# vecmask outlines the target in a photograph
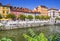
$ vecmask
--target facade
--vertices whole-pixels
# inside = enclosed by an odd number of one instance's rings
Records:
[[[53,8],[49,9],[45,6],[41,6],[43,5],[36,7],[38,8],[34,8],[34,10],[29,10],[31,9],[20,7],[22,8],[17,7],[13,7],[8,4],[9,5],[2,5],[0,2],[0,13],[3,17],[7,17],[5,16],[10,13],[11,14],[15,14],[16,16],[20,16],[18,15],[23,14],[27,16],[30,15],[34,16],[38,15],[41,16],[41,15],[45,16],[49,16],[53,18],[58,17],[60,17],[60,11],[57,9]]]
[[[52,18],[59,17],[59,13],[57,12],[60,10],[52,8],[48,10],[48,16],[50,16]]]
[[[19,8],[18,10],[16,7],[12,7],[11,5],[10,10],[10,14],[13,14],[17,16],[20,14]]]
[[[34,11],[40,12],[40,15],[47,16],[48,14],[48,8],[45,6],[41,6],[43,5],[39,6],[36,8],[34,8]]]
[[[6,15],[10,13],[10,7],[6,5],[2,5],[0,2],[0,15],[1,13],[2,17],[6,17]]]
[[[10,7],[10,12],[11,14],[15,14],[16,16],[20,16],[18,15],[23,14],[27,16],[29,15],[36,16],[34,15],[39,15],[39,12],[33,12],[33,11],[26,8],[22,8],[16,7]]]
[[[60,17],[60,9],[58,12],[59,17],[58,15],[59,19]]]

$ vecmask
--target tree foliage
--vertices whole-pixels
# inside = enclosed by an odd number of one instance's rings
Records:
[[[2,15],[0,13],[0,19],[2,19]]]
[[[18,18],[22,20],[25,20],[26,16],[22,14],[20,14]]]
[[[27,18],[27,19],[32,20],[33,18],[33,16],[32,15],[28,15]]]
[[[50,19],[50,17],[48,16],[44,16],[45,21],[46,20]]]
[[[6,18],[16,19],[15,18],[17,17],[13,14],[7,14]]]
[[[44,15],[40,16],[40,20],[47,20],[51,18],[48,16],[42,16]]]
[[[40,16],[35,16],[35,19],[40,19]]]
[[[58,17],[56,17],[55,20],[60,20],[60,18]]]

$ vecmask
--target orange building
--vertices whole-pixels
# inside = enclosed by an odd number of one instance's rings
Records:
[[[2,5],[0,2],[0,15],[1,13],[2,17],[6,17],[6,15],[10,13],[10,6],[6,5]]]
[[[41,6],[43,5],[39,6],[36,8],[35,7],[33,11],[35,11],[40,12],[40,16],[41,15],[47,16],[48,14],[48,8],[45,6]]]

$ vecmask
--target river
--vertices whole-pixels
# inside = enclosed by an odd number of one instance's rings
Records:
[[[28,33],[28,29],[30,28],[20,28],[20,29],[8,30],[4,31],[0,31],[0,39],[3,37],[7,37],[12,39],[14,41],[25,41],[24,37],[21,35],[24,33]],[[53,34],[60,33],[60,26],[53,25],[51,26],[47,26],[35,27],[31,27],[31,29],[33,29],[36,34],[40,34],[38,33],[43,32],[46,36],[50,36],[48,35]]]

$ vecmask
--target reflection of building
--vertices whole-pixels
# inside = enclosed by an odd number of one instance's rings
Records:
[[[0,13],[3,17],[7,17],[5,16],[10,13],[10,7],[7,5],[2,5],[0,2]]]
[[[48,14],[48,8],[45,6],[41,6],[43,5],[39,6],[36,8],[34,8],[34,11],[36,11],[40,12],[40,15],[44,15],[47,16]]]
[[[59,16],[58,9],[56,9],[52,8],[48,10],[48,16],[49,16],[53,18],[58,17]]]

